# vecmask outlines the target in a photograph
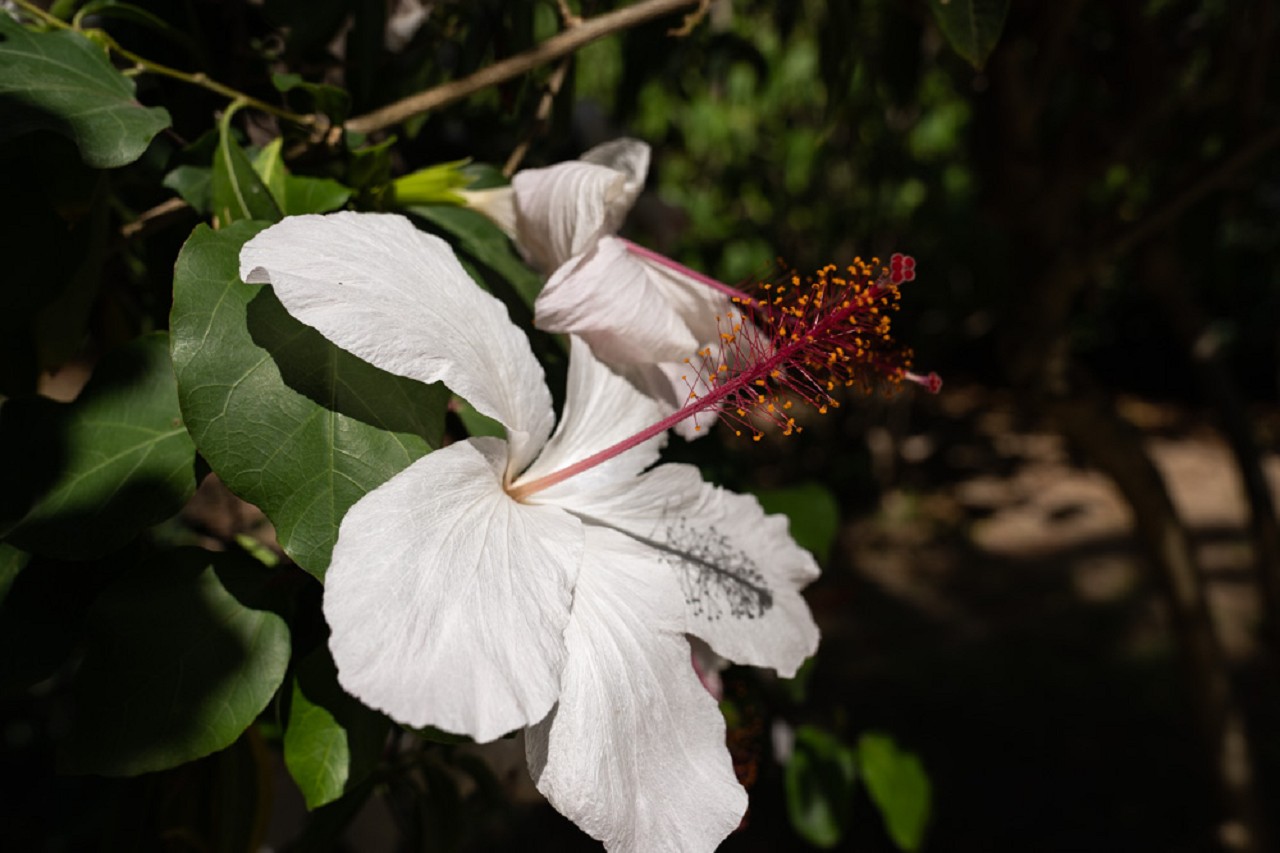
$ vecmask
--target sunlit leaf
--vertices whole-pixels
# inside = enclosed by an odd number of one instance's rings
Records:
[[[283,747],[286,765],[305,798],[309,810],[336,800],[361,782],[376,765],[389,729],[389,722],[384,716],[368,708],[348,694],[338,685],[336,669],[326,647],[321,646],[298,665],[293,682],[290,706]]]
[[[448,395],[445,389],[390,375],[333,346],[317,332],[288,316],[269,287],[243,284],[237,275],[240,246],[264,227],[264,223],[241,223],[219,232],[200,225],[184,247],[176,265],[172,316],[173,356],[184,419],[202,455],[233,491],[260,507],[275,524],[280,544],[302,566],[319,578],[327,567],[340,520],[354,502],[440,443]]]
[[[251,162],[254,170],[283,212],[288,213],[283,207],[283,201],[285,189],[285,180],[288,174],[282,155],[283,137],[277,137],[256,153]]]
[[[996,45],[1003,29],[1009,6],[1009,0],[929,0],[930,6],[944,35],[957,53],[977,68],[983,66]]]
[[[867,732],[860,737],[857,744],[858,766],[870,796],[880,812],[890,837],[899,848],[910,853],[919,850],[923,841],[929,818],[931,805],[931,785],[922,765],[915,755],[898,747],[890,736],[876,732]]]
[[[84,659],[76,675],[73,720],[61,760],[66,771],[110,775],[135,775],[171,767],[223,749],[235,741],[263,710],[283,680],[290,655],[290,633],[284,619],[270,608],[270,571],[239,554],[184,549],[160,553],[125,574],[103,592],[90,613]]]
[[[30,551],[68,559],[81,559],[101,555],[121,546],[143,529],[177,512],[194,490],[194,448],[180,417],[166,334],[145,335],[103,359],[77,401],[66,405],[41,398],[14,399],[0,408],[0,467],[7,473],[0,488],[0,528],[11,543]]]
[[[219,138],[213,161],[210,191],[214,216],[221,228],[238,221],[255,219],[270,222],[278,221],[283,216],[267,186],[258,175],[247,155],[236,141],[229,122],[236,110],[229,108],[224,112],[219,124]]]
[[[785,768],[784,779],[788,813],[792,826],[799,835],[815,846],[829,848],[839,843],[848,830],[856,775],[856,759],[852,749],[830,734],[814,726],[797,727],[793,752]]]
[[[50,130],[74,141],[85,163],[96,168],[116,168],[138,159],[156,134],[170,125],[170,116],[164,109],[144,107],[135,100],[133,82],[113,67],[101,48],[76,31],[37,33],[25,29],[6,13],[0,11],[0,141],[36,130]]]
[[[352,195],[353,190],[332,179],[290,175],[285,181],[284,198],[282,204],[287,215],[298,215],[314,213],[325,213],[342,208]]]
[[[290,175],[281,155],[283,139],[278,137],[256,154],[253,160],[253,169],[268,189],[277,206],[285,216],[329,212],[343,207],[354,191],[333,179]]]

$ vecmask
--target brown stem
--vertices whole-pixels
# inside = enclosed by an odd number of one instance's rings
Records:
[[[535,115],[533,123],[525,137],[512,152],[502,171],[504,176],[509,179],[515,172],[526,155],[534,137],[544,128],[571,66],[571,57],[565,57],[549,77]]]
[[[571,53],[591,42],[610,34],[635,26],[687,6],[695,5],[700,0],[643,0],[608,14],[588,19],[525,52],[493,64],[459,80],[454,80],[410,96],[366,114],[348,120],[345,125],[346,131],[367,134],[392,126],[415,116],[468,96],[486,88],[520,76],[536,67]]]
[[[1075,389],[1049,397],[1048,410],[1066,437],[1084,452],[1087,458],[1114,482],[1132,507],[1138,536],[1157,575],[1191,685],[1192,698],[1204,736],[1224,813],[1219,839],[1227,850],[1248,853],[1265,849],[1246,729],[1208,609],[1201,572],[1189,534],[1177,514],[1163,480],[1132,427],[1118,416],[1112,403],[1099,391]]]
[[[1280,525],[1277,521],[1276,505],[1262,466],[1249,417],[1235,378],[1221,357],[1212,328],[1186,280],[1179,258],[1172,244],[1162,243],[1146,254],[1140,279],[1149,297],[1158,305],[1170,327],[1187,353],[1201,392],[1217,416],[1220,428],[1233,454],[1250,508],[1250,529],[1255,551],[1256,576],[1264,606],[1266,632],[1275,662],[1280,662]]]

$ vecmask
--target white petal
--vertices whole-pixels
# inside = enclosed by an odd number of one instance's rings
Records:
[[[511,181],[516,195],[517,245],[533,265],[545,272],[549,272],[592,246],[602,235],[614,233],[620,226],[635,197],[628,190],[627,174],[603,166],[575,161],[569,161],[545,168],[520,171]]]
[[[584,341],[571,335],[571,350],[565,407],[555,433],[533,464],[512,485],[518,485],[558,471],[617,444],[659,421],[668,411],[660,403],[641,391],[621,373],[612,369],[594,356]],[[624,453],[574,476],[559,486],[537,494],[533,501],[540,503],[556,503],[560,496],[630,478],[655,462],[666,438],[663,432]]]
[[[514,189],[508,185],[489,189],[475,190],[453,190],[463,198],[467,206],[489,218],[510,238],[517,239]]]
[[[650,160],[650,148],[648,144],[636,139],[624,137],[595,146],[582,154],[579,160],[607,167],[623,173],[627,176],[626,191],[628,195],[627,205],[628,209],[643,190]]]
[[[498,439],[481,438],[450,445],[417,461],[357,503],[344,517],[325,582],[323,610],[331,629],[330,645],[343,688],[364,702],[411,726],[429,725],[485,741],[542,719],[557,699],[565,652],[563,638],[583,548],[582,525],[560,509],[518,504],[503,491],[501,481],[507,447]]]
[[[691,665],[689,644],[682,635],[680,589],[652,572],[652,563],[627,539],[608,530],[588,530],[587,548],[566,640],[569,650],[560,702],[548,718],[529,730],[525,740],[531,775],[551,804],[612,851],[711,851],[738,825],[747,805],[747,795],[736,780],[725,742],[725,726],[715,700],[703,687]]]
[[[597,356],[606,361],[620,363],[679,362],[692,355],[708,337],[695,335],[683,311],[689,306],[683,301],[672,301],[677,286],[628,250],[624,241],[607,236],[582,256],[560,267],[552,274],[535,302],[535,325],[547,331],[577,333],[590,343]],[[715,308],[691,311],[700,327],[709,325],[715,335]]]
[[[504,305],[470,280],[446,242],[418,230],[406,219],[396,215],[343,212],[332,214],[288,217],[247,242],[240,255],[241,275],[249,283],[269,283],[289,313],[344,349],[389,372],[427,382],[440,381],[507,428],[512,447],[513,470],[519,470],[533,458],[551,430],[554,419],[542,369],[533,355],[526,336],[510,320]]]
[[[723,331],[729,331],[740,316],[726,295],[699,281],[649,258],[637,257],[660,292],[664,301],[682,320],[701,345],[719,341],[719,334]]]
[[[562,505],[590,524],[600,524],[628,534],[650,546],[653,559],[665,565],[678,576],[685,600],[686,632],[705,640],[717,653],[737,663],[769,667],[789,678],[816,649],[819,632],[799,591],[819,574],[813,556],[793,542],[785,516],[765,514],[754,496],[737,494],[702,481],[696,467],[678,464],[664,464],[627,483],[616,483],[590,494],[576,494]]]

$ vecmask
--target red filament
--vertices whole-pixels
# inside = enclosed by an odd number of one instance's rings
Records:
[[[623,453],[684,420],[710,410],[733,425],[738,436],[746,429],[759,441],[763,426],[772,424],[787,436],[801,429],[792,413],[797,402],[805,403],[822,415],[839,406],[839,389],[854,388],[868,392],[886,385],[894,387],[905,381],[915,382],[936,393],[942,382],[935,372],[923,377],[910,371],[912,352],[895,344],[890,333],[891,315],[899,309],[899,283],[915,278],[915,260],[905,255],[894,255],[887,270],[874,257],[870,263],[857,259],[843,271],[830,264],[805,279],[795,273],[781,283],[762,283],[760,296],[734,295],[731,310],[719,319],[719,340],[687,359],[689,394],[684,407],[630,438],[563,469],[526,483],[517,483],[508,490],[518,500]]]

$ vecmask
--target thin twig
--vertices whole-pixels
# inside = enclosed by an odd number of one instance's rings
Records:
[[[568,4],[567,0],[557,0],[557,4],[559,9],[562,20],[566,27],[570,28],[578,26],[583,22],[583,18],[572,11]]]
[[[679,38],[683,38],[689,36],[705,17],[710,10],[713,0],[700,0],[699,8],[687,14],[681,26],[668,30],[668,35]]]
[[[571,64],[571,57],[565,57],[549,77],[543,94],[536,111],[533,124],[525,137],[512,152],[502,171],[508,179],[515,173],[531,145],[534,136],[544,127],[551,113],[556,98],[561,90]]]
[[[190,205],[180,197],[174,197],[151,208],[141,213],[133,220],[121,226],[119,233],[119,239],[123,242],[142,235],[162,226],[190,209]]]
[[[412,117],[461,99],[489,87],[517,77],[539,66],[571,53],[593,41],[702,1],[698,0],[642,0],[634,4],[607,14],[583,21],[578,25],[556,35],[527,51],[484,68],[464,78],[445,83],[347,121],[344,128],[350,132],[367,134],[393,126]]]

